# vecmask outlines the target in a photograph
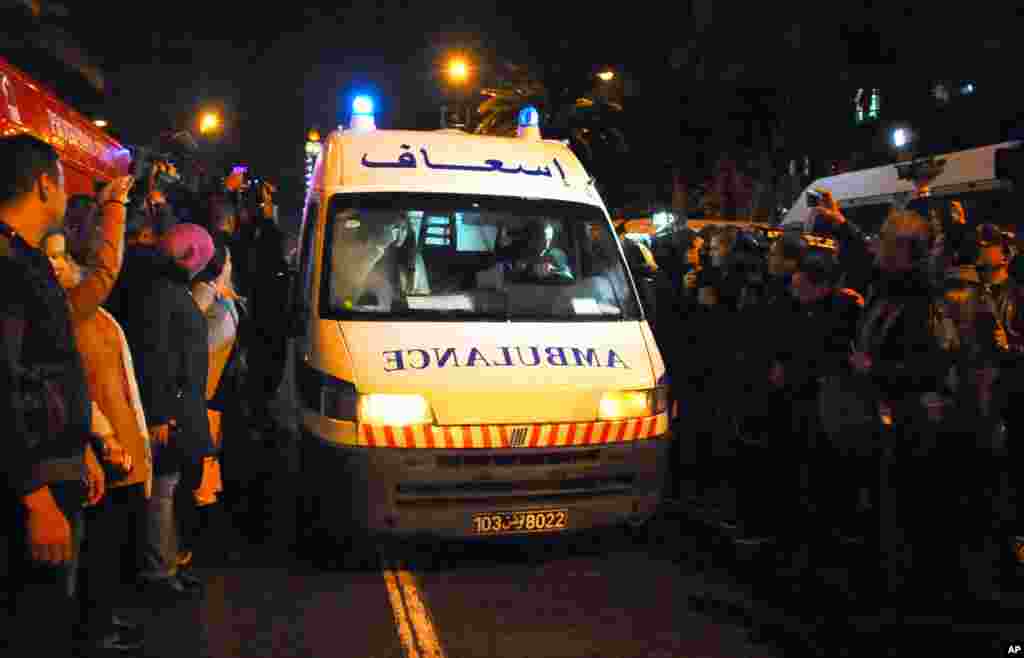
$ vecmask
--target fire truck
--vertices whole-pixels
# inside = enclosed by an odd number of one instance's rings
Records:
[[[58,152],[64,167],[67,194],[94,194],[97,185],[120,175],[128,175],[131,162],[131,154],[127,149],[58,97],[56,93],[0,56],[0,135],[7,136],[28,133],[51,144]]]

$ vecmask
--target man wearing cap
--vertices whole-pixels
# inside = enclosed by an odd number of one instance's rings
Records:
[[[206,320],[191,296],[189,282],[212,258],[214,246],[208,231],[197,225],[185,223],[173,226],[161,239],[158,247],[168,261],[147,284],[147,293],[140,299],[142,326],[134,327],[128,338],[138,365],[139,388],[153,444],[154,480],[152,496],[148,504],[142,580],[153,593],[165,597],[175,597],[195,593],[199,584],[177,572],[178,538],[174,502],[176,490],[181,487],[190,492],[199,486],[202,459],[212,451],[205,397],[208,361]]]

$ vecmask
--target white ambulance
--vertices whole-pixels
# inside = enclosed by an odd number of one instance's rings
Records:
[[[303,492],[299,527],[343,536],[350,533],[462,537],[561,532],[625,522],[641,523],[653,514],[662,494],[671,435],[665,370],[607,212],[591,178],[564,142],[541,139],[536,109],[522,110],[518,138],[479,136],[455,130],[408,131],[376,129],[371,99],[360,97],[354,102],[352,124],[326,137],[311,180],[300,238],[300,272],[295,289],[296,359]]]
[[[955,199],[963,205],[969,221],[974,224],[1016,222],[1016,206],[1013,196],[1013,183],[999,169],[1000,152],[1019,148],[1021,142],[1006,142],[935,156],[934,161],[942,170],[930,185],[931,197],[941,199]],[[829,190],[849,220],[869,232],[877,231],[893,206],[899,206],[909,200],[914,188],[912,181],[901,177],[899,169],[910,163],[897,163],[856,171],[814,180],[794,202],[783,218],[782,226],[801,225],[810,231],[811,204],[815,197],[816,190]]]

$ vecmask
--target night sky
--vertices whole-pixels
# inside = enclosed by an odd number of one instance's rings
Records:
[[[899,64],[905,70],[969,72],[976,55],[1019,23],[1010,2],[994,4],[991,11],[937,12],[938,5],[842,3],[810,13],[763,4],[718,0],[712,3],[711,27],[697,35],[686,2],[628,11],[589,3],[562,4],[554,11],[548,3],[422,2],[379,0],[349,5],[340,2],[318,8],[303,8],[294,3],[216,3],[180,2],[143,8],[136,3],[68,3],[74,15],[63,22],[105,70],[110,91],[105,110],[122,140],[133,144],[169,128],[194,127],[200,108],[214,106],[224,111],[226,131],[214,147],[224,167],[243,161],[252,172],[281,180],[283,214],[296,214],[302,191],[302,145],[309,126],[318,125],[323,133],[348,119],[343,110],[353,93],[364,90],[378,97],[380,127],[436,128],[444,85],[439,73],[446,52],[463,47],[485,59],[499,57],[519,61],[558,61],[568,67],[615,66],[629,72],[637,84],[639,102],[675,120],[698,104],[678,105],[688,90],[664,82],[673,52],[688,51],[715,65],[737,62],[758,73],[761,86],[826,87],[835,67],[845,62],[882,65]],[[793,50],[788,39],[799,23],[801,47]],[[711,121],[723,113],[715,106],[700,110]],[[1020,50],[1015,40],[1005,39],[1002,46]]]

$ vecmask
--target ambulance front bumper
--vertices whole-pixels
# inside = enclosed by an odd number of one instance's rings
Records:
[[[319,437],[308,428],[301,429],[302,481],[319,499],[320,523],[325,529],[353,527],[376,535],[427,535],[449,538],[480,537],[479,515],[511,517],[528,511],[559,510],[566,514],[564,526],[552,531],[557,533],[579,531],[649,518],[655,511],[663,492],[670,442],[668,433],[631,442],[560,447],[476,449],[375,448],[337,444]]]

